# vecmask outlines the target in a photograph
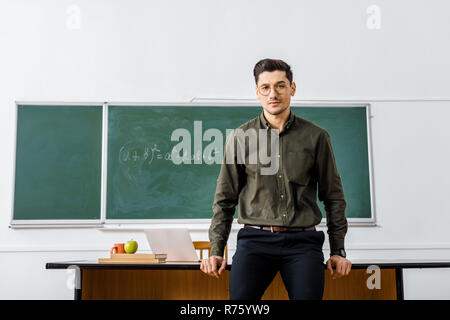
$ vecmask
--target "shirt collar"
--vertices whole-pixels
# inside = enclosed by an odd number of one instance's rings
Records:
[[[262,128],[267,129],[272,129],[272,128],[270,124],[266,119],[264,115],[264,111],[262,111],[260,117],[260,123]],[[290,127],[294,122],[295,118],[294,114],[290,110],[290,114],[288,119],[283,129],[283,132],[289,129]]]

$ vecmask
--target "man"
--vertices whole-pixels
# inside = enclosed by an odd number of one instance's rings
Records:
[[[277,152],[277,170],[275,174],[261,175],[262,164],[249,164],[249,146],[244,149],[243,162],[226,151],[219,175],[213,207],[214,213],[209,231],[211,246],[211,256],[201,262],[201,270],[207,274],[219,278],[227,265],[222,256],[227,242],[236,205],[240,205],[238,223],[244,224],[237,236],[237,250],[233,257],[229,283],[230,299],[260,299],[279,270],[290,299],[322,299],[324,284],[323,254],[322,248],[325,237],[324,232],[315,229],[323,217],[316,202],[316,193],[325,206],[331,255],[326,264],[333,279],[348,275],[351,269],[351,262],[345,258],[344,240],[347,230],[345,211],[346,205],[340,176],[337,170],[329,136],[326,130],[306,120],[296,116],[290,110],[290,100],[296,90],[296,85],[292,80],[291,67],[282,60],[264,59],[256,64],[254,70],[257,96],[263,108],[262,114],[239,127],[244,132],[251,129],[268,131],[276,129],[278,149],[270,150]],[[227,151],[235,148],[234,143],[239,142],[231,133],[226,144]],[[258,147],[265,145],[258,142]]]

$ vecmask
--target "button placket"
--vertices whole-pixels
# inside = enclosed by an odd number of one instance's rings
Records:
[[[283,169],[284,165],[283,161],[284,157],[284,143],[283,145],[284,139],[284,135],[279,137],[279,151],[278,155],[279,165],[279,179],[277,179],[279,187],[280,193],[280,199],[279,197],[280,204],[279,208],[282,219],[287,219],[286,197],[285,194],[286,194],[285,189],[284,182],[282,176]]]

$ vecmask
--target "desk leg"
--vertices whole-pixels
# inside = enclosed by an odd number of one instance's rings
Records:
[[[76,268],[75,271],[75,277],[74,296],[74,300],[81,300],[82,298],[82,269],[78,268]]]
[[[403,270],[401,267],[397,267],[395,270],[396,277],[396,284],[397,300],[404,300],[404,291],[403,274]]]

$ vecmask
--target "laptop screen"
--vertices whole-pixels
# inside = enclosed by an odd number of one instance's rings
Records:
[[[160,253],[167,254],[166,262],[198,262],[200,261],[187,228],[166,228],[164,229],[146,229],[144,230],[151,249],[152,253]]]

